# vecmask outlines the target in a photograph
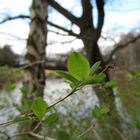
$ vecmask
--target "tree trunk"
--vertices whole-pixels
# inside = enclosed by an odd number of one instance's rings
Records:
[[[27,50],[26,59],[27,65],[29,65],[28,69],[30,73],[32,79],[32,83],[31,87],[32,89],[29,95],[28,96],[32,98],[40,96],[43,96],[43,92],[45,84],[45,66],[46,52],[46,48],[47,28],[46,24],[48,15],[48,5],[46,1],[47,0],[40,0],[42,1],[34,0],[33,0],[32,5],[30,9],[30,18],[31,16],[30,30],[27,42]]]
[[[48,16],[48,2],[47,4],[46,0],[33,0],[32,3],[30,10],[30,15],[31,21],[30,26],[30,30],[27,42],[27,52],[25,57],[26,59],[26,65],[28,66],[27,71],[28,69],[31,78],[30,83],[28,80],[26,84],[26,80],[25,82],[26,86],[28,86],[30,90],[30,91],[28,94],[28,95],[23,96],[22,100],[26,99],[30,99],[33,100],[38,97],[43,97],[45,82],[46,78],[45,77],[45,64],[46,54],[46,50],[47,42],[46,44],[47,32],[47,26],[46,24]],[[30,131],[34,128],[37,123],[37,122],[34,121],[32,124],[26,124],[24,130],[28,130]],[[35,138],[31,138],[34,140],[35,140]],[[23,105],[24,107],[24,102]]]
[[[113,140],[117,138],[121,139],[119,135],[115,132],[111,130],[112,129],[106,127],[106,125],[110,126],[114,128],[119,131],[121,131],[120,116],[119,116],[116,108],[115,97],[112,89],[110,88],[104,88],[100,89],[94,88],[95,93],[99,100],[100,106],[105,106],[109,108],[109,112],[105,121],[99,121],[100,124],[103,129],[104,126],[103,132],[105,129],[105,132],[108,131],[107,133],[108,135],[105,134],[104,137],[104,139]],[[98,61],[101,61],[102,69],[104,69],[105,68],[105,64],[103,59],[102,56],[101,51],[100,53],[99,47],[97,43],[97,40],[94,40],[94,38],[90,39],[83,39],[83,42],[84,44],[87,57],[91,65]],[[109,81],[110,79],[108,71],[106,71],[106,77],[107,75],[106,81]],[[92,35],[91,35],[87,38],[91,38]],[[110,135],[110,138],[107,137]]]

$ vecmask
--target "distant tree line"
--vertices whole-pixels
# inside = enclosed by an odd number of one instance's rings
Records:
[[[19,64],[19,55],[15,53],[11,50],[11,46],[7,45],[2,46],[4,47],[0,47],[0,66],[6,65],[11,66],[18,66]]]

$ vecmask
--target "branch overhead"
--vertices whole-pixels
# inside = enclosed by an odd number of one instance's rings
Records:
[[[81,2],[83,11],[82,14],[81,21],[82,19],[82,27],[84,23],[86,27],[87,26],[89,28],[93,29],[94,28],[93,23],[92,7],[91,1],[89,0],[82,0]]]
[[[18,19],[29,19],[31,17],[27,15],[17,15],[19,16],[9,17],[5,18],[4,20],[0,21],[0,24],[6,23],[6,22]]]
[[[69,20],[73,23],[77,25],[78,27],[80,24],[80,19],[76,17],[67,10],[64,8],[54,0],[46,0],[50,6],[51,6],[56,10],[63,15]]]
[[[100,37],[102,29],[104,22],[104,18],[105,14],[104,9],[104,0],[96,0],[96,4],[98,13],[98,19],[96,31],[97,39]]]

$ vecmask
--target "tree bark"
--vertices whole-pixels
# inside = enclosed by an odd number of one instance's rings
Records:
[[[33,100],[37,98],[38,97],[43,97],[44,92],[45,80],[46,80],[45,75],[45,64],[46,54],[46,50],[47,42],[46,44],[47,32],[47,24],[46,26],[48,15],[48,3],[45,1],[47,0],[33,0],[32,3],[30,10],[30,16],[31,20],[30,27],[30,31],[28,36],[27,45],[27,52],[25,57],[26,61],[26,65],[28,66],[27,71],[28,69],[31,78],[30,82],[28,81],[24,83],[25,85],[29,87],[30,91],[26,96],[25,94],[22,98],[22,102],[24,99],[29,99]],[[25,124],[24,128],[23,129],[25,130],[19,130],[22,131],[27,130],[31,131],[36,126],[38,122],[34,121],[33,120],[32,124]],[[31,139],[35,140],[36,139],[31,137]],[[23,101],[23,106],[24,106],[24,102]]]
[[[46,52],[46,48],[47,42],[46,44],[47,32],[47,28],[46,24],[48,15],[47,10],[48,12],[48,5],[46,1],[47,0],[43,0],[37,1],[39,0],[33,0],[32,5],[30,9],[30,18],[31,16],[30,30],[27,42],[27,46],[26,63],[27,65],[31,65],[28,69],[30,73],[32,80],[31,87],[31,91],[29,95],[28,96],[32,98],[35,98],[39,96],[43,96],[43,92],[45,84],[45,66]],[[33,65],[31,64],[34,63],[36,62],[40,62]]]

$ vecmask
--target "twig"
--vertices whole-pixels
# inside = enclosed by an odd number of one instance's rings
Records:
[[[9,139],[11,139],[15,137],[25,135],[29,135],[35,137],[39,139],[48,140],[57,140],[46,136],[44,136],[31,132],[21,132],[23,133],[18,133],[10,137]]]
[[[0,128],[3,127],[7,126],[14,122],[14,119],[1,123],[0,124]]]
[[[70,93],[61,99],[49,106],[48,108],[51,108],[55,106],[69,97],[76,91],[74,90],[73,89]]]
[[[96,140],[101,140],[100,136],[95,129],[92,129],[93,133],[94,133],[96,138],[98,139]]]
[[[46,61],[44,60],[40,60],[33,62],[29,64],[24,65],[18,68],[19,69],[25,69],[29,67],[37,64],[44,63]]]
[[[48,140],[57,140],[46,136],[44,136],[31,132],[29,132],[29,135],[33,136],[39,139]]]
[[[109,65],[105,67],[101,72],[101,73],[105,73],[108,69],[114,69],[114,66],[113,65]]]
[[[93,129],[94,125],[92,124],[90,127],[81,134],[76,137],[76,139],[78,139],[87,133],[92,129]]]
[[[39,122],[34,128],[32,131],[33,132],[35,132],[41,124],[41,121],[39,121]]]
[[[128,46],[130,44],[136,42],[139,38],[140,40],[140,34],[137,35],[137,36],[131,39],[125,43],[123,44],[117,44],[115,48],[110,54],[109,58],[108,59],[105,63],[107,64],[111,61],[112,57],[116,52],[118,50],[122,48],[124,48]]]
[[[0,133],[6,136],[8,140],[9,138],[10,140],[10,136],[5,132],[0,131]]]
[[[122,139],[123,140],[127,140],[123,134],[116,128],[109,125],[105,125],[109,128],[112,129],[117,133],[119,134]]]

